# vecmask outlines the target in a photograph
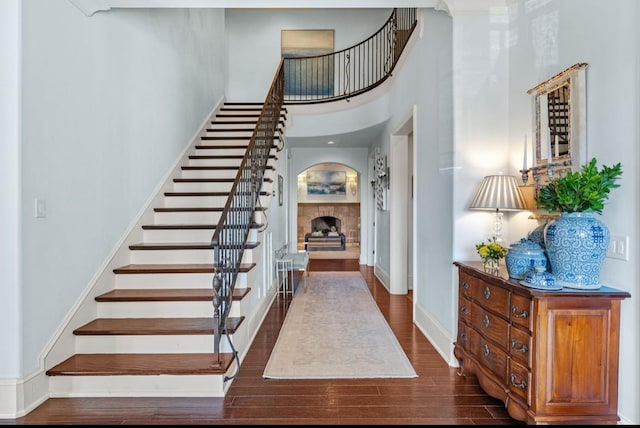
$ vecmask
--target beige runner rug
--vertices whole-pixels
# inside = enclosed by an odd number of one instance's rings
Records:
[[[303,277],[307,287],[307,293],[303,291],[303,284],[299,284],[273,350],[263,374],[263,378],[287,379],[368,378],[390,378],[417,377],[416,373],[374,300],[360,272],[313,272],[308,276]]]

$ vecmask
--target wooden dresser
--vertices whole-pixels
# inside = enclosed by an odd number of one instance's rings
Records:
[[[505,266],[496,275],[485,273],[480,262],[453,262],[458,267],[459,287],[458,312],[458,330],[454,353],[459,362],[461,374],[475,374],[482,388],[490,395],[503,401],[512,418],[531,424],[616,424],[619,419],[617,414],[620,306],[622,300],[631,296],[627,292],[604,286],[594,291],[565,289],[558,291],[542,291],[520,285],[518,280],[509,279]]]

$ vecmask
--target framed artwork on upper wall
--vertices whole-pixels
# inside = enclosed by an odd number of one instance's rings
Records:
[[[284,95],[292,96],[325,95],[334,95],[334,64],[333,55],[326,55],[334,52],[334,30],[281,30],[281,53],[282,57],[291,59],[285,63],[285,78]]]
[[[307,172],[307,194],[312,195],[346,195],[346,171],[315,170]]]

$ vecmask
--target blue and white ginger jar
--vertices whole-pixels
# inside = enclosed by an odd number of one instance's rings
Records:
[[[609,230],[603,222],[594,217],[593,213],[561,213],[561,216],[549,224],[545,231],[545,245],[550,264],[551,270],[559,285],[570,288],[585,289],[597,289],[601,287],[600,280],[600,271],[608,248],[610,236]]]
[[[524,279],[527,271],[538,266],[542,266],[546,271],[547,263],[547,258],[543,249],[539,244],[529,239],[523,238],[518,242],[513,243],[505,257],[507,269],[510,277],[517,279]]]

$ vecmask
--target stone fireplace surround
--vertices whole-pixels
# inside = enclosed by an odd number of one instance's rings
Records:
[[[360,203],[298,203],[297,230],[297,239],[298,243],[304,243],[305,234],[313,232],[311,229],[313,220],[322,217],[336,217],[339,221],[340,226],[338,230],[347,237],[347,243],[354,243],[354,236],[359,236],[360,220]]]

